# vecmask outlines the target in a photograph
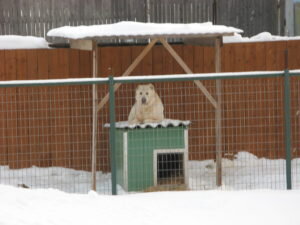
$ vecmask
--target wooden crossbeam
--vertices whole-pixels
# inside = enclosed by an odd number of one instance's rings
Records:
[[[148,53],[153,47],[159,39],[153,39],[143,50],[134,61],[121,76],[129,76],[131,73],[141,61]],[[108,92],[98,105],[97,110],[98,111],[103,108],[106,103],[108,102],[109,98],[109,94]],[[122,84],[118,83],[114,85],[114,91],[116,91],[121,85]]]

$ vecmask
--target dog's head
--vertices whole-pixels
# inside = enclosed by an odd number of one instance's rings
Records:
[[[138,85],[138,87],[136,89],[136,93],[135,97],[137,102],[143,105],[146,105],[153,100],[154,100],[155,92],[155,90],[153,84],[148,84],[144,85]]]

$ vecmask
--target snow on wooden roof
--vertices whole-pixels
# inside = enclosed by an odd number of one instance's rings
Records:
[[[9,35],[0,35],[0,49],[40,49],[49,48],[48,43],[44,38],[29,36]]]
[[[51,37],[58,37],[70,39],[106,39],[117,38],[121,39],[140,38],[160,38],[158,37],[167,38],[177,38],[209,37],[224,36],[230,36],[236,33],[242,33],[243,31],[239,29],[222,25],[214,25],[210,22],[202,23],[178,24],[170,23],[148,23],[136,22],[125,21],[112,24],[97,25],[83,26],[66,26],[53,29],[49,31],[47,35]]]

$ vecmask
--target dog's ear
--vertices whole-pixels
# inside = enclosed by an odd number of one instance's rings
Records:
[[[141,85],[138,85],[136,88],[136,92],[140,87]]]
[[[153,84],[151,83],[150,82],[149,86],[151,90],[154,90],[155,89]]]

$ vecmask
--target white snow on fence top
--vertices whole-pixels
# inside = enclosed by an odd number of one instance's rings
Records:
[[[66,26],[53,29],[49,31],[47,35],[53,37],[58,37],[70,39],[97,39],[118,38],[122,39],[131,38],[141,38],[164,37],[195,37],[204,36],[208,37],[219,36],[225,36],[232,35],[235,33],[240,33],[244,31],[236,28],[220,25],[214,25],[210,22],[202,23],[178,24],[170,23],[148,23],[136,22],[124,21],[119,23],[101,25],[81,26],[71,27],[73,26]]]
[[[120,128],[124,129],[127,128],[131,129],[138,128],[150,128],[165,127],[163,128],[169,127],[188,126],[190,123],[190,121],[186,121],[170,119],[164,119],[164,120],[158,123],[152,123],[134,124],[129,124],[128,121],[126,121],[116,122],[115,125],[116,128]],[[110,127],[110,123],[109,125],[108,123],[103,126],[109,128]]]
[[[5,36],[0,36],[0,49],[26,49],[49,48],[48,46],[48,42],[43,38],[30,36],[26,36],[10,35],[3,35]]]
[[[251,37],[243,37],[239,34],[235,33],[234,36],[227,36],[223,38],[223,42],[226,43],[239,43],[256,42],[261,42],[280,41],[299,40],[300,40],[300,36],[292,36],[294,37],[282,36],[272,35],[271,33],[267,32],[262,32],[258,34]]]

